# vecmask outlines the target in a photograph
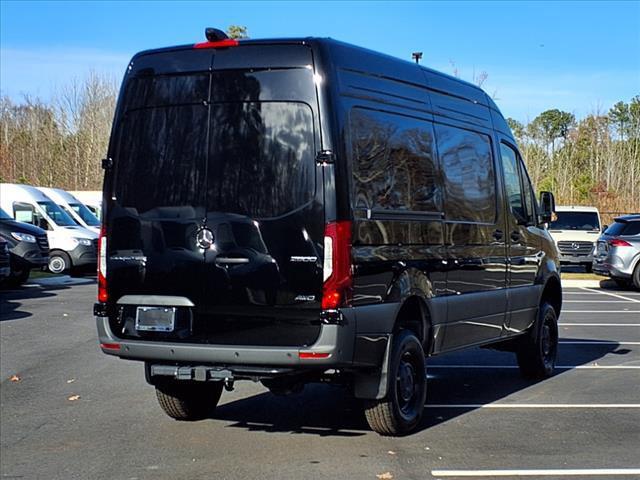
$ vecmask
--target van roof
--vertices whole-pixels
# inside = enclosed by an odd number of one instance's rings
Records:
[[[565,212],[571,211],[582,212],[594,212],[599,213],[597,208],[596,207],[588,206],[556,206],[556,211]]]
[[[414,62],[396,57],[373,50],[337,40],[330,37],[287,37],[283,38],[259,39],[246,39],[238,40],[239,46],[266,45],[325,45],[330,47],[336,47],[351,50],[353,54],[349,56],[353,59],[357,59],[362,53],[379,57],[393,63],[401,64],[405,68],[410,67],[424,71],[445,78],[462,86],[475,90],[482,99],[484,104],[499,112],[498,108],[489,96],[481,88],[474,84],[453,76],[430,68],[422,65],[418,65]],[[185,50],[192,50],[195,44],[180,45],[146,50],[136,53],[132,60],[141,56],[165,52]],[[238,48],[236,47],[224,47],[227,48]]]
[[[35,201],[51,201],[51,199],[43,192],[36,187],[28,185],[4,183],[0,185],[0,192],[9,196],[13,196],[17,194],[27,195],[31,197]]]

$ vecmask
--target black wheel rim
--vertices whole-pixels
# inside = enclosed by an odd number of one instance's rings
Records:
[[[544,322],[541,333],[541,339],[540,343],[542,358],[545,369],[552,370],[555,366],[557,347],[557,330],[553,316],[547,315]]]
[[[419,377],[424,375],[423,368],[420,368],[419,361],[424,361],[417,359],[413,352],[405,351],[402,356],[399,363],[396,376],[396,394],[398,407],[401,415],[408,420],[414,419],[418,414],[420,405],[419,404],[422,400],[422,391],[424,379]]]

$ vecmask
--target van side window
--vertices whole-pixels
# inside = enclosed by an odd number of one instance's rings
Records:
[[[527,223],[535,225],[537,216],[537,204],[534,191],[524,163],[521,157],[519,157],[519,162],[520,172],[524,194]]]
[[[441,212],[442,195],[438,179],[439,172],[434,153],[434,140],[432,123],[415,118],[369,110],[354,108],[350,116],[350,125],[352,142],[355,208],[380,209],[431,212]]]
[[[523,198],[520,177],[519,166],[516,152],[510,146],[501,143],[501,159],[503,167],[505,187],[507,200],[511,211],[516,218],[518,222],[527,222],[527,214]]]
[[[13,205],[14,213],[14,217],[16,221],[28,223],[36,226],[35,211],[32,205],[25,203],[15,202]]]
[[[466,221],[482,223],[495,223],[496,206],[495,179],[490,138],[486,135],[454,127],[437,124],[435,131],[444,179],[445,197],[445,212],[447,220]]]

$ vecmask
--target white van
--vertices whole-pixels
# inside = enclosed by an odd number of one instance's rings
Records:
[[[36,187],[55,202],[59,206],[81,226],[93,231],[98,234],[100,233],[100,222],[96,216],[80,201],[71,194],[63,189],[44,187]]]
[[[80,201],[99,219],[101,218],[102,191],[69,191],[70,195],[71,194]]]
[[[32,224],[46,230],[50,248],[48,268],[53,273],[62,273],[68,270],[84,267],[89,268],[96,265],[97,259],[97,234],[79,225],[53,201],[46,195],[35,187],[25,185],[9,184],[2,183],[0,187],[0,207],[16,220]]]
[[[561,264],[570,265],[583,265],[587,272],[591,272],[595,246],[602,229],[598,208],[585,206],[556,206],[556,218],[549,224],[548,229],[555,242],[560,254]]]

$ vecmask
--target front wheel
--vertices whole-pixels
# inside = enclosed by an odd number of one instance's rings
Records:
[[[10,275],[5,281],[6,285],[10,287],[15,288],[19,287],[25,283],[28,279],[30,275],[30,269],[25,267],[21,269],[17,270],[13,270]]]
[[[549,304],[545,302],[540,306],[538,318],[527,334],[521,341],[516,352],[518,364],[521,372],[525,377],[535,379],[541,379],[550,377],[554,372],[558,348],[558,336],[557,315],[555,309]]]
[[[634,286],[636,289],[640,290],[640,263],[635,267],[634,272],[632,278],[632,282]]]
[[[58,274],[62,274],[71,267],[71,261],[69,256],[64,252],[60,251],[56,251],[51,253],[49,258],[48,265],[48,269],[51,273]]]
[[[365,415],[370,428],[381,435],[400,435],[408,433],[418,426],[422,416],[426,397],[426,372],[424,351],[420,342],[413,333],[408,330],[404,330],[394,337],[391,353],[389,376],[389,384],[387,394],[383,399],[366,401],[365,410]]]
[[[155,386],[157,399],[159,404],[165,413],[172,418],[183,421],[193,421],[205,418],[217,405],[221,397],[223,386],[223,382],[194,383],[175,381],[157,383]]]

